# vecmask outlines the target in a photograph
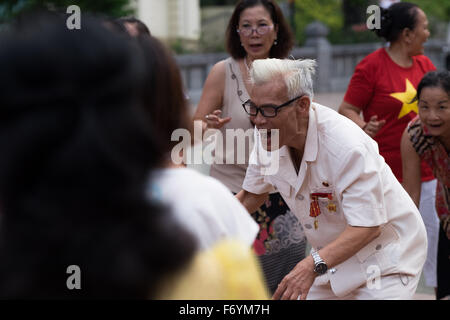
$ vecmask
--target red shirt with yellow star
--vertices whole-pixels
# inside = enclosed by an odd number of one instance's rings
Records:
[[[357,65],[343,100],[361,109],[366,123],[374,115],[378,115],[378,120],[386,119],[386,123],[375,136],[381,154],[399,181],[402,182],[402,168],[400,148],[401,137],[406,126],[418,113],[417,102],[411,103],[415,96],[417,86],[426,72],[437,70],[429,58],[423,55],[413,57],[413,65],[408,68],[401,67],[391,60],[385,49],[381,48],[370,54]],[[426,163],[422,161],[422,181],[427,181],[434,178],[431,170]]]

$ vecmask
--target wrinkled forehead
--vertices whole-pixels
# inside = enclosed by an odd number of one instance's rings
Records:
[[[438,103],[444,101],[449,101],[450,97],[449,93],[445,91],[445,89],[441,86],[438,85],[434,86],[428,86],[423,88],[420,93],[419,102],[426,102],[428,103],[433,102]]]
[[[286,101],[288,96],[287,87],[284,79],[281,75],[277,75],[262,83],[257,83],[253,84],[252,90],[250,92],[250,98],[256,105],[271,104],[278,104]]]

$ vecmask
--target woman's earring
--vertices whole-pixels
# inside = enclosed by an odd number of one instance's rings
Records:
[[[275,38],[274,45],[277,45],[278,41],[277,43],[277,39],[276,40]]]

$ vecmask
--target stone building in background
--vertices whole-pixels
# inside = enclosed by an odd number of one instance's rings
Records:
[[[136,10],[136,17],[142,20],[150,29],[153,35],[163,41],[176,47],[178,45],[185,48],[196,48],[200,39],[201,31],[200,5],[198,0],[133,0],[133,5]]]

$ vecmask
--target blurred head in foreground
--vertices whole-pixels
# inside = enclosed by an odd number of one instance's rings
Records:
[[[138,19],[133,17],[123,17],[116,20],[116,21],[124,26],[127,31],[132,37],[145,36],[149,36],[151,35],[150,31],[146,25],[145,23]]]
[[[191,236],[176,224],[167,210],[146,200],[145,190],[150,170],[161,163],[160,138],[149,123],[149,115],[142,106],[142,93],[146,79],[156,66],[148,66],[137,43],[128,37],[109,31],[101,22],[84,15],[81,30],[67,30],[65,16],[42,13],[18,20],[0,35],[0,262],[0,298],[152,298],[161,278],[179,269],[189,260],[195,249]],[[81,271],[81,290],[69,290],[67,286],[67,267],[77,265]],[[160,47],[154,47],[155,54],[161,54]]]

